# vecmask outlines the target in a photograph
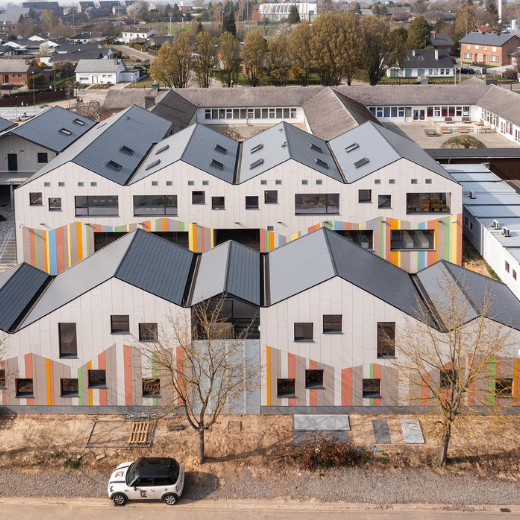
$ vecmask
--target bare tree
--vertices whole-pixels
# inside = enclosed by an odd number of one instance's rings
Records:
[[[168,331],[160,331],[155,341],[142,348],[143,356],[153,361],[157,374],[161,380],[161,395],[167,396],[161,408],[168,413],[182,410],[190,426],[198,435],[198,458],[201,465],[205,459],[205,434],[216,422],[222,412],[228,412],[244,398],[244,394],[255,389],[260,382],[260,365],[248,362],[244,353],[245,343],[254,325],[254,320],[237,333],[223,312],[225,299],[221,297],[219,301],[208,300],[192,307],[192,319],[186,315],[168,318]]]
[[[437,278],[438,292],[429,304],[418,306],[417,319],[409,319],[404,328],[395,338],[388,338],[388,343],[394,344],[396,360],[393,365],[399,369],[403,403],[415,409],[419,406],[434,415],[439,442],[438,462],[441,467],[445,466],[454,424],[464,427],[465,419],[484,413],[491,415],[496,426],[508,418],[503,409],[512,405],[513,388],[512,381],[513,346],[512,327],[496,321],[494,314],[501,304],[494,300],[491,288],[493,283],[492,279],[478,302],[467,298],[468,281],[461,275],[457,280],[447,274]]]

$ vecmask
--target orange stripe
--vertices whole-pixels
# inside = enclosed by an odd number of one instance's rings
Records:
[[[341,370],[341,406],[352,406],[353,401],[352,397],[353,393],[352,390],[353,390],[352,386],[353,372],[352,368],[346,368]]]
[[[82,238],[83,240],[82,233],[82,223],[77,221],[76,225],[77,245],[77,256],[78,262],[82,260],[83,258],[83,245]]]
[[[88,390],[89,402],[89,406],[93,406],[93,392],[92,388],[89,388]],[[87,365],[87,369],[90,370],[92,369],[92,363],[90,360]]]
[[[56,229],[56,246],[57,268],[57,272],[60,273],[65,269],[64,264],[64,256],[63,233],[63,227]]]
[[[288,354],[288,378],[291,379],[296,379],[296,356],[293,354]],[[296,404],[296,398],[289,398],[288,401],[289,406],[295,406]]]
[[[317,398],[318,394],[317,393],[317,389],[313,389],[309,390],[309,406],[317,406]],[[317,362],[315,361],[309,360],[309,370],[316,370],[317,368]]]
[[[125,405],[129,406],[133,405],[132,390],[132,374],[131,351],[131,347],[126,345],[123,346],[124,352],[124,380],[125,396]]]
[[[381,374],[382,370],[381,369],[381,365],[374,363],[373,366],[373,378],[381,380]],[[379,398],[375,398],[372,400],[373,406],[381,406],[381,399]]]
[[[107,389],[100,389],[99,392],[99,405],[102,406],[106,406],[107,404]],[[99,370],[106,370],[106,356],[104,351],[103,353],[99,354],[98,359],[98,366]]]

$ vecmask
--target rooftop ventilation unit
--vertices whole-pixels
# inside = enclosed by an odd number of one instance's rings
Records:
[[[224,165],[220,162],[214,159],[213,158],[210,162],[210,166],[213,166],[221,170],[225,169],[224,168]]]
[[[472,199],[476,199],[476,195],[474,191],[470,191],[469,194],[469,198]]]
[[[157,155],[169,149],[169,145],[168,144],[162,147],[158,150],[156,151],[156,155]]]
[[[216,144],[214,148],[215,151],[225,154],[227,153],[227,149],[222,146],[218,144]]]
[[[83,126],[85,125],[85,123],[83,120],[79,119],[78,119],[77,118],[73,120],[73,124],[74,123],[78,125]]]
[[[358,148],[359,148],[359,144],[358,143],[354,143],[345,148],[346,153],[349,153],[353,151]]]
[[[315,158],[314,160],[315,164],[322,167],[327,169],[329,168],[328,163],[325,162],[318,158]]]
[[[511,236],[510,231],[510,229],[509,228],[504,226],[502,229],[502,233],[505,237],[509,237]]]
[[[128,155],[132,155],[134,154],[134,150],[128,147],[123,145],[119,150]]]
[[[251,163],[250,168],[251,169],[253,169],[259,166],[264,163],[264,160],[261,158],[255,161],[256,162]]]
[[[355,162],[354,165],[356,169],[361,167],[365,165],[370,162],[368,158],[365,157]]]
[[[121,170],[122,166],[116,162],[112,160],[111,160],[107,162],[107,166],[113,169],[117,170]]]
[[[157,161],[154,161],[148,165],[146,166],[145,170],[147,171],[159,165],[161,161],[159,160],[155,160]]]
[[[259,144],[255,146],[251,149],[251,153],[255,153],[260,150],[263,149],[263,144]]]
[[[500,222],[497,220],[493,220],[491,224],[492,228],[496,230],[500,230]]]
[[[72,131],[69,130],[65,128],[62,128],[58,131],[61,133],[68,136],[72,135]]]
[[[322,148],[317,145],[313,143],[310,143],[309,145],[311,149],[320,153],[322,153]]]

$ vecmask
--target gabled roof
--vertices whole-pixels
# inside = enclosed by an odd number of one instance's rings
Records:
[[[31,60],[27,63],[27,59],[6,59],[0,61],[0,73],[27,73],[30,68],[34,66],[38,67],[35,62]],[[38,47],[40,45],[35,45]]]
[[[432,31],[431,45],[434,47],[441,46],[452,46],[455,44],[454,43],[448,34],[434,31]],[[432,36],[435,34],[435,37]]]
[[[75,73],[113,73],[118,71],[121,67],[124,68],[124,65],[116,59],[101,59],[103,60],[95,59],[80,59],[76,68]]]
[[[0,133],[1,133],[18,125],[17,124],[10,121],[0,117]]]
[[[440,67],[453,68],[456,64],[455,59],[451,57],[447,51],[443,50],[437,51],[433,49],[421,49],[417,50],[406,50],[406,58],[402,65],[402,69],[411,68],[436,68]]]
[[[520,125],[520,106],[517,93],[501,87],[493,85],[491,89],[478,101],[478,106],[500,116],[517,125]]]
[[[89,119],[67,110],[60,107],[56,106],[21,124],[10,132],[13,134],[44,147],[55,152],[61,152],[77,140],[93,127],[96,123]]]
[[[156,103],[166,95],[168,91],[164,90],[156,92],[152,88],[140,89],[141,88],[130,89],[124,88],[126,89],[109,90],[103,104],[103,107],[109,110],[122,110],[134,105],[140,106],[141,108],[145,108],[145,98],[152,97],[154,98]],[[178,131],[183,128],[178,127],[176,118],[167,118],[159,111],[152,109],[151,112],[173,123],[174,125],[174,131]]]
[[[165,94],[159,103],[154,106],[151,111],[155,114],[169,121],[173,122],[174,126],[173,130],[176,132],[182,130],[188,126],[192,120],[197,110],[197,106],[188,100],[178,92],[174,90],[171,90]]]
[[[501,47],[506,43],[512,38],[516,38],[515,34],[507,33],[502,33],[500,34],[488,32],[487,33],[477,32],[470,32],[464,37],[460,40],[460,43],[467,44],[487,45]]]
[[[348,182],[352,183],[402,158],[406,159],[433,172],[456,182],[443,167],[434,160],[420,147],[413,141],[372,122],[368,122],[332,140],[329,144]]]

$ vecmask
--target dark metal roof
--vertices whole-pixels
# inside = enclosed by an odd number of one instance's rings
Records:
[[[411,68],[437,68],[441,67],[452,68],[455,66],[455,60],[451,57],[447,51],[430,49],[419,49],[421,50],[412,49],[410,50],[406,50],[406,58],[402,65],[402,69]]]
[[[10,121],[0,117],[0,133],[5,131],[18,125],[17,124]]]
[[[151,111],[155,114],[169,121],[173,122],[174,126],[173,131],[177,132],[187,127],[190,123],[197,110],[197,106],[191,102],[175,90],[172,90],[166,94],[159,103],[154,106]]]
[[[11,333],[19,321],[23,318],[29,307],[41,293],[51,278],[48,274],[26,263],[22,263],[16,267],[0,275],[0,330]]]
[[[509,33],[505,33],[499,34],[490,32],[486,33],[482,33],[477,31],[474,31],[469,33],[464,37],[460,40],[460,43],[467,44],[487,45],[501,47],[506,43],[512,38],[516,38],[516,35]]]
[[[92,128],[96,123],[89,119],[57,106],[50,109],[20,125],[11,132],[13,134],[28,140],[55,152],[61,152]],[[75,122],[80,120],[83,124]]]
[[[483,160],[495,158],[520,158],[520,148],[490,148],[478,149],[472,148],[466,149],[462,148],[448,149],[442,149],[425,149],[424,151],[430,155],[434,160],[463,159],[479,159]]]

